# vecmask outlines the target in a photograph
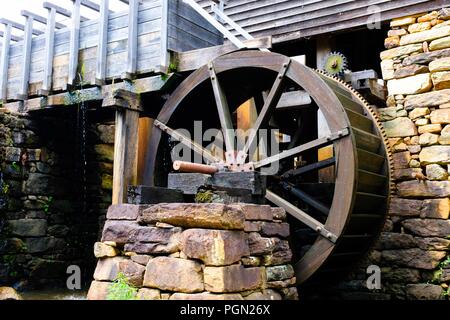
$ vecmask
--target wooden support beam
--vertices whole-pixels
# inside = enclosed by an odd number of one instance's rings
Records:
[[[53,7],[48,7],[48,15],[46,31],[45,57],[44,72],[44,77],[40,94],[46,96],[48,95],[52,88],[53,67],[54,51],[55,27],[56,16],[57,10]]]
[[[105,83],[107,63],[107,48],[108,34],[109,12],[109,0],[102,0],[100,8],[100,12],[99,33],[97,53],[96,64],[96,75],[95,79],[96,85],[102,85]]]
[[[79,49],[80,27],[80,14],[81,0],[72,0],[73,4],[72,18],[71,22],[70,31],[69,56],[69,68],[68,85],[71,86],[75,84],[75,80],[77,75],[78,62],[79,56]]]
[[[22,55],[22,60],[21,85],[19,93],[17,96],[17,100],[26,100],[28,96],[28,91],[30,71],[31,60],[31,56],[33,29],[33,24],[34,20],[33,16],[26,16],[26,20]]]
[[[139,119],[138,136],[138,149],[137,172],[137,181],[138,185],[143,184],[143,179],[145,172],[147,164],[145,160],[147,156],[148,148],[153,128],[154,119],[145,117]]]
[[[113,180],[113,187],[112,204],[120,204],[126,202],[128,186],[137,185],[137,149],[138,131],[139,113],[128,109],[117,109],[116,113],[115,134]]]
[[[129,11],[128,15],[129,19],[128,26],[128,36],[127,59],[127,67],[126,72],[122,76],[123,79],[133,79],[137,69],[138,32],[138,20],[139,8],[140,0],[129,0]]]
[[[7,86],[8,78],[9,60],[9,56],[11,36],[11,32],[12,26],[9,24],[5,24],[5,33],[3,38],[2,47],[1,66],[0,71],[1,69],[0,82],[0,97],[3,103],[6,103],[7,99]]]

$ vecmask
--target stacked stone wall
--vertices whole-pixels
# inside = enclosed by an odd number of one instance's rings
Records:
[[[287,239],[289,235],[289,225],[285,222],[286,214],[282,209],[256,205],[192,204],[163,204],[147,206],[130,205],[112,205],[108,211],[107,220],[103,231],[102,242],[95,243],[94,252],[99,259],[88,296],[92,300],[101,300],[112,299],[111,294],[113,283],[120,275],[125,276],[129,284],[136,288],[137,299],[150,300],[267,300],[298,299],[294,271],[291,265],[292,254]]]

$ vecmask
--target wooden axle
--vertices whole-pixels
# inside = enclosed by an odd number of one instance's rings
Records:
[[[209,165],[198,164],[189,162],[177,161],[176,160],[173,164],[173,169],[177,171],[189,173],[213,174],[217,173],[219,170],[217,167]]]

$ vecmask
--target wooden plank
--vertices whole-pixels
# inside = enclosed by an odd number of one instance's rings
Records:
[[[168,1],[163,1],[161,17],[161,53],[160,52],[161,59],[160,70],[165,73],[167,73],[169,66],[170,62],[169,45],[169,6]]]
[[[77,74],[78,62],[79,49],[80,41],[80,12],[81,0],[72,0],[73,4],[73,8],[71,22],[70,32],[69,55],[70,55],[69,62],[69,69],[68,82],[67,80],[68,85],[74,85]]]
[[[137,174],[137,178],[138,176],[137,183],[139,184],[143,184],[143,179],[147,164],[145,160],[147,156],[146,152],[147,152],[150,139],[153,127],[154,119],[147,117],[143,117],[139,119],[138,140],[138,151]]]
[[[107,53],[108,33],[109,11],[109,0],[102,0],[101,5],[99,25],[98,50],[97,48],[96,74],[96,79],[97,84],[103,84],[106,77]]]
[[[232,43],[223,45],[207,48],[185,52],[176,53],[176,60],[179,61],[178,67],[178,71],[182,72],[195,70],[206,64],[211,61],[220,56],[238,50]],[[244,41],[245,46],[250,49],[262,48],[266,48],[268,49],[272,47],[272,37],[263,37],[250,40]]]
[[[139,0],[129,0],[129,9],[128,18],[129,16],[128,25],[128,48],[127,63],[126,74],[123,75],[123,78],[127,79],[131,79],[133,78],[137,68],[137,46],[138,24]]]
[[[3,38],[2,47],[1,65],[0,88],[1,101],[6,102],[7,98],[8,73],[9,65],[9,53],[11,37],[11,32],[12,26],[9,24],[5,24],[5,33]]]
[[[282,110],[302,108],[302,107],[309,106],[312,102],[312,100],[310,96],[306,91],[302,90],[298,90],[298,91],[287,92],[283,93],[278,104],[276,108]]]
[[[48,14],[48,23],[46,29],[46,39],[45,58],[44,73],[42,86],[42,90],[41,94],[47,96],[52,87],[53,67],[54,45],[55,32],[56,10],[55,8],[50,7]]]
[[[118,109],[116,112],[114,157],[113,180],[113,187],[112,204],[118,204],[125,203],[127,199],[127,192],[128,186],[137,185],[137,150],[139,113],[128,109]]]
[[[41,16],[26,10],[22,10],[22,15],[30,17],[33,17],[34,20],[42,24],[47,25],[48,21],[47,19]],[[63,24],[58,22],[57,24],[55,21],[55,26],[57,29],[61,29],[66,27],[67,26]]]

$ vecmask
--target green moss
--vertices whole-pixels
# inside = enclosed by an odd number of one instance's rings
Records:
[[[208,190],[206,191],[200,191],[196,194],[195,198],[195,202],[198,203],[211,203],[213,199],[214,195],[214,194],[212,191]]]
[[[137,300],[137,295],[138,289],[130,285],[127,278],[123,273],[119,273],[115,281],[110,287],[108,291],[107,300]]]

